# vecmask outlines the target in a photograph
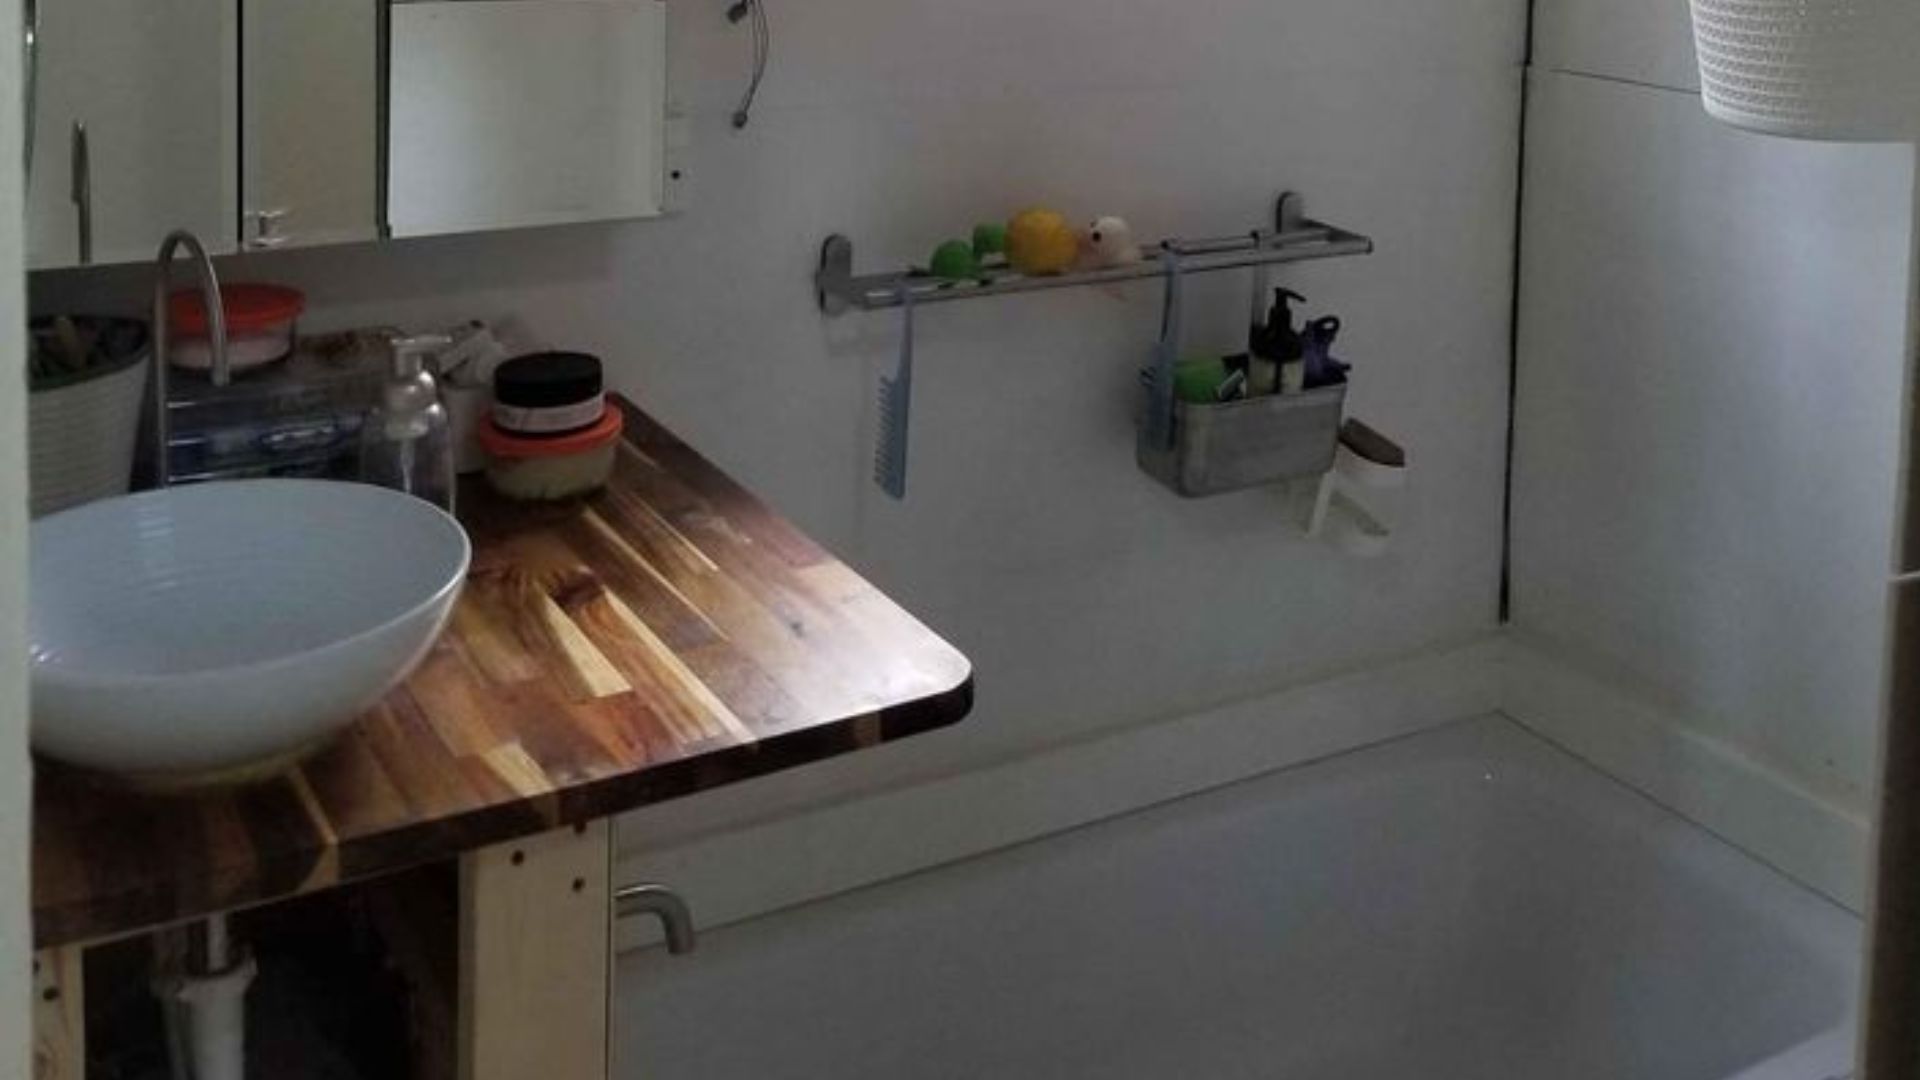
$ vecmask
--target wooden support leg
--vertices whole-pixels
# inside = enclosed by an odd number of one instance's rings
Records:
[[[606,1080],[608,1073],[608,1013],[611,984],[611,828],[603,821],[474,852],[462,858],[461,875],[460,1077],[465,1080]]]
[[[86,1047],[84,1009],[83,952],[80,946],[43,950],[34,958],[34,1080],[84,1080]]]

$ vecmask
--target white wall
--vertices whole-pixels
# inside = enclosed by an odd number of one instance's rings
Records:
[[[1154,719],[1472,639],[1495,630],[1523,0],[1201,0],[1177,5],[1009,0],[772,0],[776,56],[752,128],[737,135],[726,127],[746,64],[746,36],[723,22],[720,3],[677,3],[672,10],[674,79],[694,118],[689,211],[675,220],[288,254],[226,265],[230,276],[276,276],[306,286],[326,323],[395,319],[418,325],[514,313],[540,338],[605,354],[616,382],[957,643],[977,662],[980,710],[958,729],[730,796],[756,804],[1000,759],[1097,729]],[[1032,202],[1057,203],[1077,217],[1123,212],[1143,234],[1236,232],[1259,222],[1282,185],[1306,192],[1311,212],[1373,233],[1381,250],[1369,261],[1296,270],[1284,280],[1347,319],[1356,411],[1405,441],[1419,470],[1398,555],[1365,565],[1298,538],[1270,492],[1183,504],[1133,467],[1130,399],[1159,314],[1151,286],[930,308],[922,312],[911,502],[891,505],[868,482],[874,376],[891,363],[897,322],[889,316],[824,321],[814,308],[809,275],[822,237],[838,229],[855,236],[862,267],[925,257],[937,241]],[[142,275],[108,270],[42,280],[39,305],[139,303]],[[1231,346],[1244,334],[1246,283],[1238,278],[1215,286],[1195,343]]]
[[[1688,0],[1536,0],[1532,64],[1541,69],[1694,92],[1699,86]]]
[[[25,1080],[30,1074],[29,974],[31,941],[29,913],[31,774],[26,741],[27,714],[25,600],[27,546],[25,465],[24,298],[21,280],[25,266],[21,180],[17,169],[0,169],[0,286],[0,366],[13,374],[0,379],[0,1080]],[[19,50],[0,48],[0,147],[19,147],[21,139]],[[19,0],[0,0],[0,26],[18,26]]]
[[[1516,637],[1647,702],[1672,732],[1812,795],[1858,827],[1874,777],[1885,623],[1884,583],[1892,548],[1908,304],[1913,173],[1909,148],[1785,143],[1713,125],[1694,94],[1635,84],[1649,75],[1625,42],[1647,37],[1686,46],[1685,4],[1672,3],[1583,36],[1543,38],[1530,88],[1513,540]],[[1543,36],[1589,25],[1615,0],[1564,0],[1541,9]],[[1712,802],[1679,755],[1662,763],[1651,784],[1676,801]],[[1765,852],[1781,843],[1780,830],[1747,820],[1742,840]],[[1857,897],[1861,844],[1855,847],[1848,892]],[[1574,60],[1597,77],[1552,70]],[[1671,67],[1654,81],[1682,81]]]

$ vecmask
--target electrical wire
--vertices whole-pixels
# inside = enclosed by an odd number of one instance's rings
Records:
[[[727,13],[732,22],[748,21],[752,47],[752,67],[749,83],[731,118],[732,126],[737,130],[747,126],[768,66],[772,41],[765,0],[737,0]]]

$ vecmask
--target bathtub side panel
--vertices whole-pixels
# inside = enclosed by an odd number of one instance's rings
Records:
[[[1552,1075],[1558,1080],[1686,1080],[1729,1075],[1816,1036],[1847,1013],[1854,922],[1843,912],[1516,728],[1496,719],[1454,726],[716,931],[691,958],[640,950],[621,957],[616,1058],[619,1076],[656,1078],[901,1077],[1261,1078],[1296,1075],[1453,1080]],[[713,1016],[728,1017],[738,1036],[716,1039]]]

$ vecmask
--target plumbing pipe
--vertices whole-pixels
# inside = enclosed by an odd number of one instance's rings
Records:
[[[245,996],[258,970],[253,958],[247,958],[219,975],[183,977],[175,990],[176,1000],[183,1006],[186,1017],[187,1058],[191,1069],[191,1080],[244,1080]]]
[[[173,1080],[245,1080],[245,996],[258,971],[252,956],[234,960],[236,950],[229,933],[225,914],[211,916],[198,926],[198,955],[190,955],[186,972],[167,974],[156,980],[155,991],[163,1000]]]

